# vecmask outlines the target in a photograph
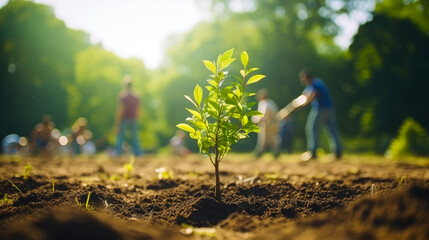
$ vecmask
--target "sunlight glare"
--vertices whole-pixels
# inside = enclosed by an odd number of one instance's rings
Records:
[[[66,136],[62,136],[59,138],[59,142],[61,146],[64,146],[68,144],[68,140]]]

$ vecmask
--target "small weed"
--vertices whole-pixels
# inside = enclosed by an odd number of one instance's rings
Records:
[[[3,198],[3,199],[0,200],[0,206],[7,205],[8,205],[12,204],[12,200],[8,198],[7,197],[8,194],[5,194]]]
[[[264,176],[269,179],[269,180],[274,181],[278,180],[280,176],[279,173],[265,173]]]
[[[90,196],[92,192],[89,192],[87,198],[86,202],[85,207],[88,212],[92,212],[95,209],[93,205],[89,204]],[[76,203],[78,207],[82,207],[83,205],[84,204],[80,203],[77,197],[75,197]]]
[[[78,207],[82,207],[82,205],[79,201],[77,197],[75,197],[76,203]]]
[[[26,181],[29,177],[30,173],[31,172],[33,168],[31,164],[27,163],[24,167],[24,173],[23,177]]]
[[[118,181],[122,178],[120,177],[122,176],[114,174],[110,176],[109,179],[113,181]]]
[[[92,212],[94,210],[94,206],[90,204],[89,205],[89,201],[91,193],[92,192],[89,192],[87,198],[86,202],[85,207],[86,208],[88,212]]]
[[[397,181],[398,185],[399,186],[404,183],[405,183],[406,177],[407,176],[401,176],[403,177],[398,177]]]
[[[54,178],[52,178],[52,192],[55,192],[55,185]]]
[[[16,189],[22,194],[24,193],[12,182],[8,179],[7,179],[15,189]]]
[[[159,180],[164,179],[171,179],[172,177],[172,172],[168,170],[164,167],[160,168],[155,169],[155,172],[159,173],[158,174],[158,178]]]
[[[128,179],[130,177],[132,170],[133,172],[134,156],[132,156],[130,162],[124,165],[123,167],[125,170],[124,175],[124,179]]]

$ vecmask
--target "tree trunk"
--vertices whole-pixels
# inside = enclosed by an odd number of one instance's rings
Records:
[[[216,159],[215,165],[214,163],[215,171],[216,184],[215,187],[215,198],[219,201],[221,201],[221,191],[220,186],[219,169],[219,163]]]

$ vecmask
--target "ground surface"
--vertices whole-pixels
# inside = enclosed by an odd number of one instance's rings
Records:
[[[270,155],[264,155],[262,159],[255,160],[251,155],[239,155],[231,154],[221,164],[222,202],[213,198],[214,174],[210,161],[195,155],[184,158],[165,156],[147,156],[136,159],[127,180],[124,175],[126,171],[124,165],[130,162],[131,157],[127,156],[117,159],[111,159],[106,156],[45,159],[0,157],[0,195],[2,199],[0,207],[0,239],[334,239],[429,239],[429,159],[416,159],[412,164],[401,161],[394,162],[378,157],[346,156],[340,161],[331,161],[326,157],[311,162],[301,163],[298,155],[283,155],[275,161]],[[32,165],[28,180],[23,178],[25,164]],[[89,193],[88,208],[94,207],[90,213],[85,208]]]

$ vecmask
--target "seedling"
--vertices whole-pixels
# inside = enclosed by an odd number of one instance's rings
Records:
[[[92,212],[94,210],[94,206],[90,204],[89,203],[91,192],[89,192],[87,198],[86,202],[85,207],[86,208],[88,212]]]
[[[7,179],[15,189],[16,189],[22,194],[24,193],[12,182],[8,179]]]
[[[5,194],[3,198],[3,199],[0,200],[0,206],[5,205],[7,205],[12,204],[12,200],[8,198],[7,197],[8,194]]]
[[[94,206],[90,204],[89,205],[90,196],[92,192],[89,192],[87,198],[86,202],[85,207],[88,212],[92,212],[94,210]],[[81,204],[76,196],[75,199],[78,207],[82,207],[82,202]]]
[[[122,176],[114,174],[110,176],[109,179],[113,181],[118,181],[122,178],[120,177]]]
[[[52,178],[52,192],[55,192],[55,185],[54,178]]]
[[[172,177],[172,172],[168,170],[164,167],[160,168],[155,169],[155,172],[159,173],[158,174],[158,178],[159,180],[164,179],[171,179]]]
[[[260,128],[248,119],[256,115],[263,116],[260,112],[250,109],[257,103],[253,102],[247,103],[246,98],[256,94],[249,92],[245,92],[245,88],[249,85],[257,82],[264,78],[264,75],[254,75],[248,79],[249,75],[259,68],[247,68],[249,58],[246,52],[241,52],[241,60],[243,68],[240,72],[241,77],[233,76],[239,82],[232,82],[227,85],[226,81],[230,76],[227,71],[223,71],[232,63],[236,60],[232,57],[234,49],[231,49],[219,55],[216,62],[212,62],[207,60],[203,60],[204,65],[212,74],[207,81],[209,85],[205,87],[209,92],[206,98],[203,100],[203,89],[197,84],[194,89],[194,99],[186,95],[184,97],[192,103],[195,109],[185,108],[193,115],[186,119],[191,125],[183,123],[178,124],[177,127],[190,133],[190,137],[197,140],[200,152],[208,156],[215,169],[215,176],[216,180],[215,191],[215,198],[221,200],[219,172],[219,164],[229,151],[232,144],[236,143],[241,139],[247,138],[250,132],[258,132]]]
[[[399,177],[397,180],[398,186],[399,186],[403,183],[405,182],[406,178],[406,176],[401,176],[403,177]]]
[[[28,162],[24,167],[24,173],[23,177],[26,181],[29,177],[30,173],[33,168],[32,165],[31,166]]]
[[[75,200],[78,207],[82,207],[82,205],[79,201],[77,197],[75,197]]]
[[[124,172],[124,179],[128,179],[130,177],[132,170],[133,172],[134,157],[131,157],[131,158],[130,162],[124,165],[123,167],[125,171]]]

